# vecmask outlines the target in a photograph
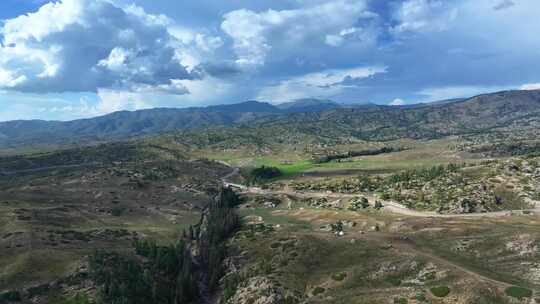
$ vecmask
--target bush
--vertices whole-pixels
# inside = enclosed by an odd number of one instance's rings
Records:
[[[393,285],[394,286],[400,286],[401,284],[401,279],[397,276],[387,276],[385,279],[385,281]]]
[[[446,286],[438,286],[430,289],[431,292],[434,296],[439,297],[446,297],[450,292],[450,288]]]
[[[125,208],[123,207],[116,206],[111,209],[111,215],[117,217],[121,216],[125,210]]]
[[[339,273],[332,275],[332,279],[336,281],[342,281],[346,278],[347,274],[344,272],[340,272],[342,273]]]
[[[511,286],[513,287],[509,287],[505,290],[505,294],[511,297],[518,298],[516,299],[530,298],[532,295],[532,291],[528,289],[521,287],[515,286]]]
[[[263,167],[256,168],[252,170],[249,172],[248,181],[251,183],[261,183],[267,180],[279,177],[283,175],[282,171],[278,168],[277,167],[273,167],[261,166]]]
[[[1,294],[0,295],[0,300],[5,301],[19,301],[21,300],[21,296],[19,292],[17,291],[8,291]]]
[[[272,273],[273,269],[271,261],[267,259],[262,259],[258,262],[257,267],[257,272],[264,275],[268,275]]]
[[[409,301],[405,298],[394,298],[393,303],[396,304],[407,304],[408,302]]]
[[[317,286],[319,287],[316,287],[313,291],[313,295],[316,296],[325,292],[325,288],[321,287]]]
[[[90,304],[92,303],[89,298],[85,295],[81,294],[77,294],[76,296],[67,300],[61,303],[64,304]]]

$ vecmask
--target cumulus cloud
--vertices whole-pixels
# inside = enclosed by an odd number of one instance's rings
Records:
[[[275,102],[286,101],[303,98],[316,97],[330,97],[339,94],[348,88],[353,87],[351,83],[357,80],[367,78],[377,74],[386,72],[386,67],[358,67],[347,69],[332,69],[290,78],[280,82],[276,85],[264,87],[259,93],[257,98],[261,100]]]
[[[336,46],[342,44],[347,35],[354,34],[350,31],[361,19],[372,18],[377,15],[367,10],[366,0],[338,0],[329,2],[309,1],[304,2],[301,8],[289,10],[275,10],[271,9],[261,12],[256,12],[246,9],[234,10],[224,15],[224,20],[221,25],[222,30],[233,40],[233,47],[237,57],[236,61],[240,66],[249,67],[259,66],[264,64],[270,52],[278,52],[282,47],[293,54],[295,49],[300,49],[307,44],[313,44],[322,45],[326,44]]]
[[[455,98],[465,98],[489,92],[501,91],[515,89],[511,86],[449,86],[445,87],[427,88],[417,92],[417,94],[426,97],[420,102],[429,102],[438,101]]]
[[[372,34],[364,31],[360,28],[354,27],[351,28],[343,29],[337,34],[326,35],[325,40],[326,44],[327,44],[334,47],[342,46],[343,42],[352,37],[354,37],[360,40],[364,39],[366,34]]]
[[[382,103],[391,101],[397,96],[408,102],[432,101],[520,87],[538,77],[540,40],[532,29],[540,26],[537,10],[539,0],[476,0],[472,1],[408,0],[379,1],[363,0],[210,1],[182,1],[80,0],[58,0],[44,6],[37,12],[0,22],[0,117],[24,117],[5,114],[26,111],[28,118],[64,119],[79,110],[91,113],[159,106],[176,107],[234,102],[251,99],[284,101],[304,97],[327,97],[342,102],[368,101]],[[363,77],[340,67],[387,66],[387,71],[375,77]],[[79,93],[57,93],[68,100],[60,101],[43,92],[79,91]],[[91,95],[88,107],[78,104],[78,94]],[[55,115],[48,111],[40,114],[30,108],[35,104],[35,108],[56,108]],[[537,86],[531,83],[522,87],[529,90]],[[136,2],[138,6],[123,4]]]
[[[405,0],[394,13],[394,18],[397,24],[389,29],[395,34],[413,33],[420,32],[441,31],[446,30],[451,22],[456,19],[458,12],[457,8],[449,1],[431,0]]]
[[[391,105],[396,106],[400,106],[405,104],[405,101],[403,99],[397,98],[395,99],[391,102],[388,104]]]
[[[37,12],[7,20],[1,30],[3,40],[0,46],[0,88],[24,92],[33,92],[96,91],[100,88],[157,88],[163,90],[171,89],[176,94],[184,94],[188,91],[174,84],[175,80],[195,79],[201,75],[188,69],[181,55],[181,43],[168,30],[173,21],[164,16],[147,14],[142,8],[135,6],[120,7],[106,0],[64,0],[43,5]],[[199,34],[192,39],[196,45],[206,49],[218,47],[221,43],[218,39],[211,39]]]
[[[540,83],[532,83],[528,84],[525,84],[520,87],[521,90],[540,90]]]

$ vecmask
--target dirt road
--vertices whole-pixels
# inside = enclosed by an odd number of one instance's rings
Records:
[[[222,181],[225,186],[229,186],[238,190],[243,193],[247,193],[263,195],[286,195],[303,199],[310,198],[323,198],[333,199],[352,198],[362,195],[367,197],[372,205],[377,200],[382,201],[384,211],[401,215],[415,217],[459,218],[471,218],[494,217],[505,217],[518,213],[527,212],[540,213],[540,202],[534,201],[535,207],[531,209],[510,211],[503,211],[479,213],[457,214],[441,214],[431,211],[419,211],[407,208],[407,207],[394,201],[383,200],[372,195],[360,194],[350,194],[330,192],[295,191],[287,187],[286,189],[278,190],[263,189],[259,187],[254,187],[228,182],[228,179],[239,172],[239,168],[234,168],[232,172],[221,178]]]

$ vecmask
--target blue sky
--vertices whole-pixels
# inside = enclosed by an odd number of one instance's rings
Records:
[[[540,89],[540,2],[536,0],[389,0],[285,0],[263,1],[241,0],[220,1],[210,0],[186,1],[154,0],[81,0],[46,1],[40,0],[1,0],[0,9],[0,121],[18,119],[66,120],[96,116],[120,110],[132,110],[156,107],[180,107],[239,102],[253,99],[275,103],[304,98],[324,98],[346,103],[404,104],[470,96],[486,92],[510,89]]]

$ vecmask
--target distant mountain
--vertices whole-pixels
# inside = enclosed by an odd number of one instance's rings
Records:
[[[454,103],[466,100],[467,98],[456,98],[452,99],[448,99],[435,101],[416,103],[412,104],[398,105],[390,105],[388,106],[405,109],[408,108],[414,108],[427,107],[432,106],[445,104]]]
[[[163,108],[136,111],[132,112],[122,111],[99,117],[65,122],[32,120],[28,121],[13,121],[0,123],[0,148],[30,145],[82,143],[96,141],[124,139],[136,136],[161,134],[169,131],[196,129],[210,127],[232,127],[241,125],[245,128],[251,128],[270,139],[274,136],[280,136],[283,142],[287,137],[298,138],[309,136],[316,138],[356,138],[368,140],[385,140],[399,138],[433,138],[441,136],[482,132],[501,127],[522,128],[540,127],[540,90],[535,91],[506,91],[476,96],[468,99],[401,107],[368,104],[355,106],[343,106],[332,102],[311,99],[297,101],[276,106],[266,103],[251,101],[237,104],[213,106],[204,108],[172,109]]]
[[[339,108],[343,107],[339,104],[330,100],[312,99],[299,99],[292,102],[282,103],[275,106],[283,111],[290,113],[311,112],[318,112],[333,109]]]
[[[234,104],[210,106],[199,108],[194,108],[206,112],[229,112],[244,113],[248,112],[255,113],[278,113],[282,112],[280,109],[268,103],[256,101],[248,101]]]
[[[422,103],[420,104],[426,105],[430,105],[445,104],[459,102],[469,99],[467,98],[451,98],[453,99],[449,99],[434,101]]]
[[[162,133],[180,129],[198,128],[208,126],[229,126],[235,124],[247,123],[263,116],[278,114],[282,112],[270,104],[252,101],[229,105],[223,105],[200,108],[177,109],[173,108],[161,108],[133,111],[121,111],[98,117],[64,122],[57,121],[27,120],[0,122],[0,146],[36,144],[44,143],[51,144],[59,144],[73,142],[97,141],[113,139],[120,139],[137,136]]]
[[[451,135],[467,134],[490,131],[497,128],[509,128],[515,130],[540,128],[540,90],[534,91],[506,91],[481,95],[466,99],[452,102],[429,104],[417,107],[376,106],[357,108],[342,108],[319,112],[293,114],[277,120],[267,121],[263,118],[257,121],[261,128],[272,128],[285,129],[302,134],[295,137],[313,135],[329,138],[354,138],[366,140],[388,140],[402,138],[436,138]]]

